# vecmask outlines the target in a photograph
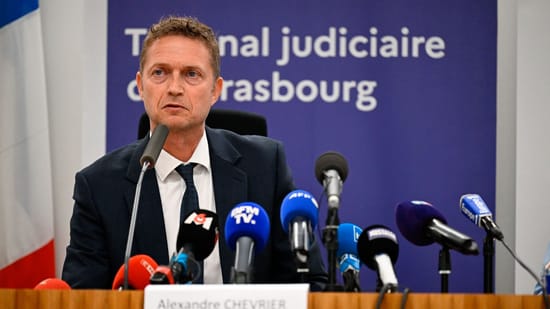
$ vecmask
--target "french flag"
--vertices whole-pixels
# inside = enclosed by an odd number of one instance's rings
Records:
[[[0,4],[0,288],[31,288],[44,279],[55,276],[53,207],[49,128],[48,121],[44,59],[40,13],[38,0],[3,0]]]

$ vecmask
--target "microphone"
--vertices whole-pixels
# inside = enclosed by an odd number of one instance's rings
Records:
[[[398,204],[396,208],[396,222],[399,229],[404,237],[415,245],[422,246],[430,245],[435,241],[446,247],[453,249],[465,255],[479,255],[477,243],[469,237],[449,227],[445,218],[438,210],[429,203],[424,201],[409,201]]]
[[[195,281],[199,278],[201,271],[199,262],[202,261],[212,253],[218,240],[218,217],[216,213],[203,209],[197,209],[188,214],[180,225],[177,240],[176,248],[180,248],[177,254],[173,256],[170,263],[170,267],[175,283],[183,283]]]
[[[468,219],[478,226],[484,228],[487,233],[496,239],[502,241],[504,237],[502,232],[493,220],[491,211],[490,211],[485,202],[480,195],[476,194],[464,194],[460,199],[460,207],[461,213],[465,215]]]
[[[334,151],[324,152],[321,156],[319,156],[315,164],[315,174],[317,179],[324,187],[327,194],[329,208],[338,208],[340,204],[340,195],[342,191],[342,187],[343,183],[347,177],[348,171],[348,164],[345,158],[339,153]]]
[[[33,289],[36,290],[70,290],[71,288],[68,283],[61,279],[57,278],[47,278],[38,283]]]
[[[342,274],[344,283],[344,291],[349,292],[361,292],[359,274],[361,264],[358,255],[358,250],[357,246],[359,237],[363,230],[357,225],[349,223],[343,223],[339,225],[337,234],[338,240],[338,244],[337,255],[339,263],[339,269]]]
[[[149,164],[149,168],[153,168],[163,147],[168,134],[169,130],[167,126],[160,123],[155,129],[151,136],[151,138],[148,143],[140,159],[140,164],[143,166],[147,161]]]
[[[309,272],[307,262],[311,245],[313,242],[313,234],[312,230],[316,227],[318,219],[318,213],[319,207],[317,202],[313,196],[308,192],[303,190],[294,190],[286,195],[281,204],[280,218],[283,230],[288,234],[292,252],[294,252],[298,267],[297,272]]]
[[[127,289],[142,290],[149,284],[151,275],[153,274],[158,266],[156,262],[148,255],[140,254],[131,257],[127,264],[122,265],[117,272],[114,278],[112,285],[113,290]],[[128,276],[125,275],[125,270],[128,269]]]
[[[131,253],[137,217],[137,213],[139,204],[139,200],[144,174],[147,168],[154,166],[166,139],[169,131],[165,125],[159,124],[154,131],[148,143],[140,160],[142,167],[136,186],[129,229],[127,241],[124,258],[124,283],[123,288],[128,290],[128,264]]]
[[[399,250],[397,238],[394,232],[384,225],[372,225],[364,230],[359,237],[357,247],[360,260],[369,268],[377,271],[379,284],[377,290],[384,286],[388,286],[390,291],[397,291],[398,282],[393,266],[397,261]]]
[[[252,282],[252,266],[254,255],[262,251],[265,247],[269,238],[270,226],[269,218],[265,210],[258,204],[251,202],[244,202],[236,205],[231,211],[226,220],[225,229],[225,235],[226,241],[229,246],[235,253],[235,259],[231,274],[231,283],[248,283]]]
[[[162,265],[158,265],[153,274],[151,275],[149,283],[152,284],[174,284],[175,282],[170,266]]]

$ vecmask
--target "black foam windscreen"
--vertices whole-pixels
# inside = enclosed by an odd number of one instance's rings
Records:
[[[198,209],[187,215],[184,220],[180,223],[180,227],[177,239],[177,249],[185,248],[189,250],[193,253],[195,260],[202,261],[211,254],[218,240],[218,233],[219,225],[217,213],[202,209]]]
[[[374,257],[379,254],[385,254],[389,256],[393,264],[396,263],[399,253],[399,248],[396,235],[392,230],[383,225],[371,225],[363,230],[358,240],[357,247],[359,257],[361,261],[371,269],[376,270],[377,266]]]
[[[160,123],[155,129],[151,136],[151,137],[140,159],[140,163],[142,166],[145,162],[149,162],[150,165],[149,168],[155,167],[154,166],[162,149],[166,139],[169,133],[169,130],[167,126]]]
[[[323,185],[324,176],[324,172],[331,169],[337,171],[342,181],[346,180],[348,173],[348,164],[346,160],[343,155],[338,152],[334,151],[328,151],[319,156],[315,164],[315,174],[318,181]]]

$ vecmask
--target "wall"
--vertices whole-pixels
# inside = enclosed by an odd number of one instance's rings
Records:
[[[542,262],[550,240],[550,227],[547,222],[550,215],[550,204],[546,195],[550,187],[550,138],[548,134],[550,130],[550,62],[549,58],[550,46],[550,2],[542,0],[524,0],[518,1],[517,54],[517,73],[516,118],[517,122],[516,173],[516,251],[521,257],[525,257],[524,262],[531,267],[538,275],[542,266]],[[527,293],[532,292],[533,280],[522,268],[516,267],[515,292],[520,293]]]

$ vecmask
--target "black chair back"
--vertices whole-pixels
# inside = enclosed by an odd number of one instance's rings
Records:
[[[267,122],[265,117],[259,114],[245,111],[224,109],[211,109],[206,121],[206,125],[212,128],[219,128],[229,130],[242,135],[256,135],[267,136]],[[149,119],[146,113],[143,113],[139,119],[138,130],[138,139],[143,138],[150,130]]]

